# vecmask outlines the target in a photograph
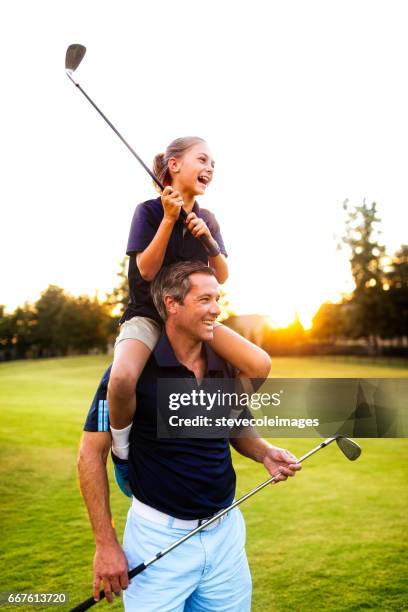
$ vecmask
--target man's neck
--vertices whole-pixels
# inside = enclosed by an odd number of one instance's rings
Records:
[[[200,380],[203,378],[205,372],[206,364],[203,348],[203,343],[195,338],[174,326],[171,321],[167,321],[165,327],[167,336],[178,361],[194,373],[197,379]]]

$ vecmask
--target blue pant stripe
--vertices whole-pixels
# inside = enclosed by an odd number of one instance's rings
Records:
[[[98,405],[98,431],[103,431],[103,406],[104,402],[103,400],[99,400]]]
[[[104,405],[104,412],[103,427],[103,431],[108,431],[109,429],[108,407],[108,403],[106,399],[103,403]]]

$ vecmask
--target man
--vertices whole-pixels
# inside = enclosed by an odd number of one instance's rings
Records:
[[[157,439],[157,382],[159,378],[189,379],[190,383],[213,377],[226,378],[231,375],[231,368],[211,351],[205,343],[212,338],[214,324],[220,312],[218,284],[211,268],[200,262],[181,262],[160,271],[151,287],[155,305],[165,322],[163,333],[144,370],[137,387],[137,409],[131,432],[129,462],[129,479],[133,495],[124,536],[123,551],[117,540],[110,511],[106,460],[111,444],[110,434],[103,419],[99,417],[99,427],[95,427],[95,409],[105,408],[107,376],[101,381],[105,395],[97,393],[99,400],[90,411],[81,445],[78,465],[82,492],[88,509],[96,541],[94,564],[94,596],[97,600],[102,583],[109,601],[124,588],[124,608],[129,611],[156,612],[206,611],[241,612],[250,610],[251,594],[251,580],[245,552],[245,527],[240,511],[236,508],[201,532],[194,536],[128,583],[127,571],[155,554],[198,526],[200,519],[208,518],[232,503],[235,492],[235,475],[232,465],[228,439]],[[300,468],[294,456],[260,438],[235,438],[231,443],[238,452],[265,465],[266,469],[281,480],[294,475]]]

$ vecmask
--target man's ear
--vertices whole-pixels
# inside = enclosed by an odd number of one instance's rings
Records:
[[[168,315],[169,314],[176,314],[180,305],[179,302],[177,302],[173,296],[167,295],[165,296],[164,297],[164,304]]]

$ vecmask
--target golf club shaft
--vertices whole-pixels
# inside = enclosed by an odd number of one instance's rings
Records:
[[[124,138],[121,134],[96,104],[79,84],[72,77],[69,71],[65,71],[67,75],[74,84],[90,103],[110,127],[115,133],[132,154],[138,161],[157,185],[163,191],[165,187],[162,183],[153,173],[140,157]],[[201,236],[197,238],[203,243],[208,255],[215,256],[219,254],[220,252],[218,244],[214,239],[207,236]],[[180,210],[180,216],[183,221],[187,218],[187,214],[182,207]]]
[[[116,128],[96,104],[79,84],[72,77],[67,70],[68,76],[74,84],[81,92],[100,115],[111,128],[124,144],[133,155],[139,162],[150,176],[157,184],[161,190],[164,190],[164,186],[143,161]]]
[[[143,562],[128,572],[128,578],[131,579],[145,570],[149,566],[204,529],[261,490],[270,484],[276,481],[277,476],[273,476],[262,483],[254,489],[234,502],[228,507],[222,510],[201,525],[197,527],[168,547],[159,552],[152,558]],[[297,463],[301,463],[318,451],[332,443],[337,438],[333,437],[327,439],[297,460]],[[97,603],[92,596],[71,610],[70,612],[83,612]],[[105,592],[101,589],[99,601],[105,597]]]

